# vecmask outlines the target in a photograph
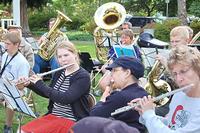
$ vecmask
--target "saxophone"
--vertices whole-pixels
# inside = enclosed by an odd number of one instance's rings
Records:
[[[160,61],[156,61],[148,75],[148,81],[144,88],[145,88],[145,89],[151,96],[155,97],[157,96],[171,91],[171,88],[169,84],[165,81],[160,79],[161,74],[165,71],[165,69],[163,65],[162,65]],[[159,106],[165,105],[169,100],[170,99],[166,97],[161,100],[155,103]]]
[[[60,39],[61,41],[61,36],[63,39],[64,34],[65,33],[63,33],[59,30],[63,24],[67,21],[73,22],[72,21],[72,20],[61,12],[57,10],[58,16],[57,14],[57,18],[54,24],[50,30],[49,31],[46,37],[48,39],[45,39],[40,46],[38,53],[43,59],[49,61],[47,60],[51,60],[49,59],[54,55],[56,46],[59,41]]]

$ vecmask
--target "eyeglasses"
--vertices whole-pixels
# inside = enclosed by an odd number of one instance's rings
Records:
[[[176,72],[172,73],[172,77],[175,79],[176,79],[178,75],[181,76],[185,75],[191,68],[191,67],[186,68],[188,69],[180,70],[180,72]]]

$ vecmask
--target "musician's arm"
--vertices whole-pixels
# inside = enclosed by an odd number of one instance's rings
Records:
[[[192,121],[191,119],[187,124],[187,125],[181,128],[179,128],[175,130],[170,129],[168,126],[168,125],[165,124],[158,118],[153,110],[148,110],[150,111],[146,111],[142,116],[145,120],[145,125],[147,128],[149,133],[184,133],[182,132],[187,133],[196,133],[200,131],[200,127],[199,125],[200,121],[199,116],[200,118],[200,114],[196,114],[195,118],[194,116]]]
[[[46,88],[45,89],[45,90],[48,89],[53,89],[53,88],[46,86],[46,84],[41,80],[40,80],[35,84],[32,83],[27,86],[28,88],[32,90],[37,94],[43,97],[48,98],[49,98],[45,92],[40,89]]]
[[[47,34],[47,33],[44,33],[40,38],[38,41],[39,46],[46,38]]]
[[[123,96],[118,94],[114,94],[112,93],[111,95],[107,97],[105,102],[100,101],[94,106],[90,112],[90,116],[98,116],[107,118],[111,116],[111,113],[115,111],[117,109],[125,105],[126,105],[126,104],[125,100],[126,101]]]
[[[86,75],[86,72],[82,72],[84,73],[80,73],[73,76],[75,76],[70,83],[71,84],[69,88],[66,92],[61,92],[54,89],[45,85],[43,81],[39,80],[35,85],[34,84],[35,88],[33,91],[34,91],[38,94],[42,96],[48,97],[51,101],[60,103],[64,104],[68,104],[72,103],[78,99],[84,94],[86,94],[87,91],[89,94],[90,84],[90,78],[88,72]]]

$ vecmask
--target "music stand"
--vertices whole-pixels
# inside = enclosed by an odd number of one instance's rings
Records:
[[[20,115],[19,118],[19,126],[21,129],[21,121],[22,115],[21,115],[22,113],[30,116],[34,118],[36,118],[35,114],[33,112],[28,105],[21,97],[19,92],[15,85],[14,85],[6,78],[0,78],[0,91],[2,94],[6,102],[6,103],[10,105],[9,108],[10,108],[15,111],[18,111]]]

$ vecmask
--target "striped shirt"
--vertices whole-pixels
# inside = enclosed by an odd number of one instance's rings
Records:
[[[72,108],[70,104],[65,105],[61,103],[58,103],[54,102],[53,107],[52,114],[53,114],[57,116],[64,117],[74,121],[76,121],[76,119],[72,110]],[[73,74],[66,76],[65,77],[65,72],[63,71],[60,76],[56,82],[56,83],[53,89],[57,90],[61,92],[65,92],[68,91],[70,84],[70,79],[73,75]]]

